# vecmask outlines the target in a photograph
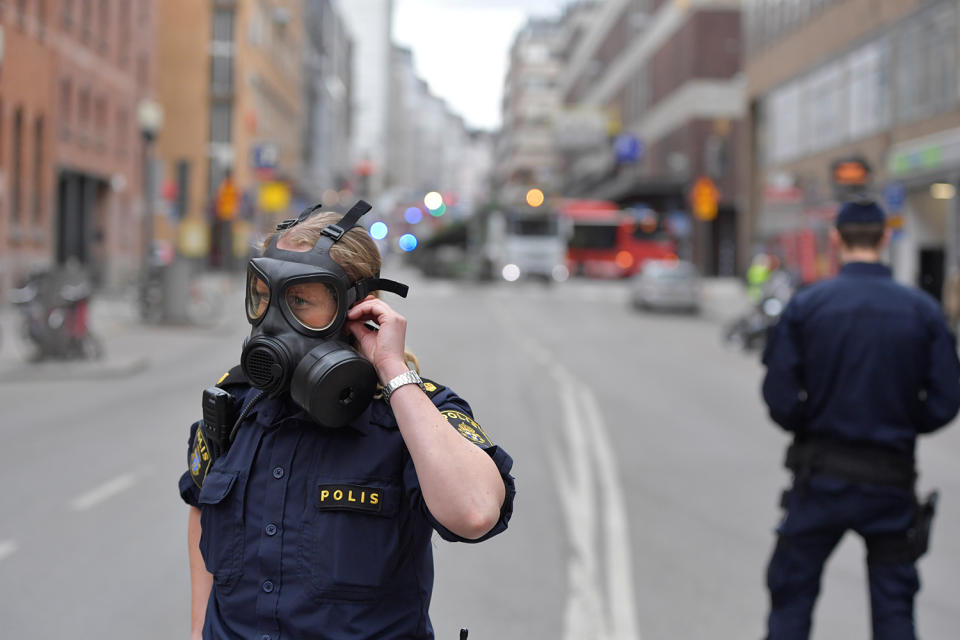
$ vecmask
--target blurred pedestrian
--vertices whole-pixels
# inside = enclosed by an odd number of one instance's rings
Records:
[[[747,279],[747,294],[749,299],[755,304],[762,302],[764,295],[764,288],[771,274],[771,262],[770,257],[766,254],[757,254],[753,259],[746,275]]]
[[[854,530],[865,540],[874,639],[914,639],[914,598],[920,587],[915,562],[926,549],[934,504],[919,505],[915,492],[915,445],[918,434],[929,433],[951,422],[960,407],[960,370],[955,341],[935,300],[923,292],[894,283],[889,269],[878,261],[889,238],[883,211],[875,203],[862,201],[842,205],[831,237],[839,246],[842,267],[838,276],[797,293],[772,331],[763,359],[767,369],[762,392],[773,420],[795,436],[785,461],[795,479],[781,501],[787,513],[778,528],[778,539],[766,574],[771,601],[768,623],[769,640],[808,639],[823,566],[847,530]]]
[[[405,348],[405,319],[371,292],[387,291],[406,296],[407,286],[379,277],[381,261],[372,239],[356,222],[370,207],[361,202],[345,215],[307,212],[280,225],[248,268],[246,310],[252,329],[237,366],[204,394],[204,420],[191,428],[188,471],[180,478],[181,497],[191,505],[188,530],[192,591],[192,638],[433,638],[428,612],[433,582],[432,531],[449,541],[479,542],[504,531],[511,516],[514,492],[511,456],[490,441],[466,402],[449,388],[418,377],[416,360]]]

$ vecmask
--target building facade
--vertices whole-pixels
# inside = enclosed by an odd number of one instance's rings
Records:
[[[331,0],[306,0],[307,52],[304,71],[304,110],[303,161],[305,172],[304,189],[312,200],[320,201],[325,192],[340,191],[349,185],[351,167],[350,144],[353,125],[351,104],[353,99],[352,76],[353,41],[342,18],[337,12]]]
[[[0,25],[4,34],[5,50],[0,70],[0,239],[3,280],[9,285],[33,269],[68,263],[80,264],[98,284],[119,284],[134,277],[142,247],[142,142],[136,122],[137,105],[152,94],[155,77],[154,34],[155,6],[152,0],[83,2],[38,0],[0,4]]]
[[[554,119],[560,108],[561,96],[558,84],[563,62],[559,56],[563,31],[561,21],[549,19],[532,19],[517,35],[511,48],[502,101],[502,123],[495,150],[496,162],[495,177],[500,201],[506,204],[522,204],[528,189],[538,188],[551,195],[560,195],[559,159],[554,140]]]
[[[745,2],[744,27],[747,40],[748,152],[746,192],[749,196],[750,229],[758,241],[776,249],[808,280],[829,275],[837,265],[826,237],[838,204],[831,190],[830,164],[838,158],[861,156],[873,169],[873,195],[886,206],[894,229],[890,258],[898,280],[920,286],[940,299],[946,282],[960,269],[956,190],[960,180],[960,40],[960,8],[954,0],[890,0],[878,4],[864,0],[800,0],[796,2],[756,2]]]
[[[666,0],[609,0],[590,10],[586,23],[575,19],[565,45],[565,63],[559,86],[564,108],[557,134],[565,156],[563,179],[566,195],[612,200],[626,207],[652,208],[672,228],[681,241],[680,246],[705,274],[733,275],[743,252],[737,241],[741,206],[738,187],[739,140],[745,103],[741,70],[740,4],[738,0],[696,0],[673,2]],[[695,217],[690,214],[690,188],[701,177],[711,180],[720,194],[715,213]]]
[[[301,206],[320,199],[324,190],[335,186],[336,176],[343,173],[345,137],[349,135],[349,41],[329,2],[298,0],[213,0],[199,4],[188,0],[164,0],[159,6],[158,56],[159,60],[158,97],[166,112],[166,124],[158,139],[158,179],[161,196],[160,208],[171,227],[180,225],[181,233],[171,228],[169,239],[190,255],[205,254],[210,247],[215,264],[226,265],[242,257],[257,232]],[[199,227],[213,230],[205,247],[185,242],[182,229]]]
[[[352,157],[356,182],[353,191],[369,199],[378,197],[386,187],[387,152],[389,141],[389,114],[391,102],[390,92],[393,51],[392,36],[393,0],[337,0],[337,6],[353,36],[354,102],[354,134],[352,142]]]

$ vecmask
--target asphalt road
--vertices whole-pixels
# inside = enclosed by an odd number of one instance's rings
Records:
[[[455,389],[472,403],[478,423],[513,455],[519,495],[508,532],[477,547],[435,541],[437,572],[432,614],[438,638],[456,638],[459,627],[469,627],[471,639],[650,639],[761,638],[767,602],[762,578],[779,514],[777,500],[789,477],[779,466],[787,437],[769,424],[757,393],[762,372],[755,358],[723,350],[714,318],[639,314],[629,309],[623,284],[576,281],[553,287],[524,283],[479,286],[411,277],[411,298],[396,305],[409,319],[409,346],[419,355],[424,375]],[[239,304],[231,307],[232,316],[215,329],[159,329],[116,323],[106,330],[111,366],[33,369],[7,366],[0,385],[0,598],[0,636],[30,638],[166,639],[188,637],[189,591],[185,545],[186,510],[174,487],[185,465],[187,427],[199,413],[200,392],[237,360],[246,327]],[[960,429],[950,429],[922,442],[921,487],[938,486],[943,492],[931,554],[920,563],[924,587],[918,601],[919,631],[924,638],[955,638],[960,612],[955,606],[960,560]],[[849,536],[829,563],[815,621],[817,638],[868,638],[868,611],[861,543]]]

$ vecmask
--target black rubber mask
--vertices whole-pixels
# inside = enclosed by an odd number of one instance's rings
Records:
[[[328,225],[312,249],[304,252],[277,249],[278,233],[260,258],[251,259],[248,268],[245,305],[248,319],[253,327],[242,351],[241,366],[253,386],[275,397],[288,391],[294,402],[307,411],[319,425],[334,428],[345,426],[357,418],[370,403],[376,390],[377,376],[372,364],[340,338],[348,310],[372,291],[385,290],[406,298],[408,287],[395,281],[375,277],[351,281],[344,270],[329,255],[330,249],[372,206],[361,200],[336,224]],[[278,231],[284,231],[307,219],[321,205],[317,205],[299,216],[278,225]]]

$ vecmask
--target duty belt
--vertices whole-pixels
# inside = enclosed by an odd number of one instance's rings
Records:
[[[798,439],[791,444],[787,451],[785,466],[801,478],[808,478],[812,475],[822,474],[855,483],[894,486],[912,490],[916,479],[914,455],[894,451],[867,444],[844,443],[835,440],[819,439]]]

